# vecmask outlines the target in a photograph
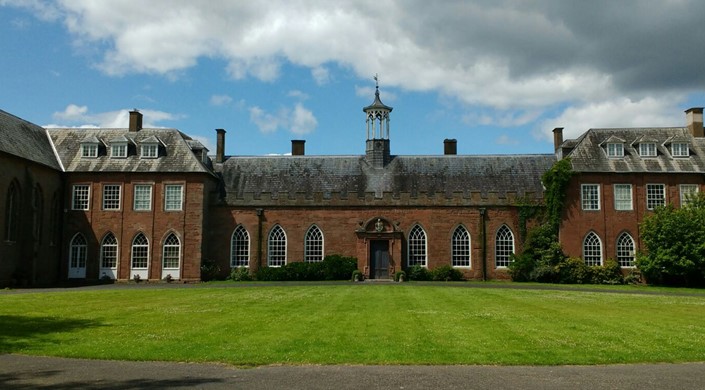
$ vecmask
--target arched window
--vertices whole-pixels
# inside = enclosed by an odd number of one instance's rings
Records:
[[[87,250],[87,242],[85,238],[81,233],[77,233],[72,239],[70,243],[70,252],[69,250],[70,266],[72,268],[86,268]]]
[[[35,247],[41,244],[42,237],[42,233],[44,208],[44,201],[43,192],[39,184],[37,184],[34,189],[33,193],[32,208],[32,228],[33,238],[35,243]]]
[[[616,246],[616,250],[617,260],[621,268],[622,267],[634,267],[634,262],[635,244],[633,239],[626,231],[618,237]]]
[[[452,266],[457,267],[471,267],[470,234],[464,226],[458,226],[453,233],[451,246],[452,252]]]
[[[131,268],[136,269],[147,269],[149,260],[149,243],[147,239],[143,233],[139,233],[133,240],[132,244],[131,257]]]
[[[286,254],[287,244],[286,234],[284,230],[280,225],[276,225],[271,229],[268,239],[268,266],[273,267],[279,267],[285,265],[287,258]]]
[[[590,266],[597,265],[602,265],[602,248],[601,241],[598,235],[594,232],[590,232],[585,238],[583,242],[583,259],[586,265]]]
[[[231,267],[249,267],[249,259],[250,243],[249,234],[245,228],[241,225],[238,225],[234,231],[231,238]]]
[[[180,261],[181,246],[179,238],[174,233],[170,233],[167,237],[164,242],[163,247],[163,257],[162,255],[163,267],[165,269],[178,269]]]
[[[116,268],[117,266],[118,243],[116,238],[110,231],[103,239],[101,243],[101,268]]]
[[[514,252],[514,240],[512,231],[505,224],[496,232],[495,247],[495,262],[497,268],[510,266],[511,261],[511,256]]]
[[[427,256],[426,233],[419,225],[415,225],[410,231],[408,241],[408,265],[411,266],[415,265],[426,266],[427,264]]]
[[[312,225],[306,233],[305,240],[304,257],[304,261],[309,262],[319,262],[323,260],[324,252],[324,239],[322,231],[316,225]]]
[[[8,189],[6,199],[5,241],[16,241],[17,239],[19,226],[21,197],[19,186],[16,181],[12,181]]]

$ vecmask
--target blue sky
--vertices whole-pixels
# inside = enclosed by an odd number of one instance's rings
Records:
[[[591,2],[519,1],[375,1],[297,2],[181,1],[0,0],[0,108],[42,126],[72,126],[127,127],[127,110],[136,108],[143,112],[146,126],[175,127],[207,144],[214,153],[215,128],[227,129],[226,153],[230,155],[289,154],[291,139],[306,139],[306,154],[364,154],[365,126],[362,108],[374,101],[374,74],[379,74],[382,102],[395,108],[391,116],[391,146],[393,154],[442,154],[444,138],[457,138],[459,154],[515,154],[552,153],[551,129],[562,126],[568,139],[592,127],[683,126],[685,109],[705,105],[705,52],[703,48],[705,3],[697,1],[595,1]]]

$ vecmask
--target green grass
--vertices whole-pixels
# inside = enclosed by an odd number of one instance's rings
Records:
[[[705,296],[649,295],[608,292],[556,291],[495,288],[456,288],[408,283],[384,285],[353,284],[347,285],[259,286],[240,288],[207,287],[189,288],[126,288],[113,290],[52,292],[14,294],[0,293],[0,353],[12,353],[102,359],[219,362],[243,366],[273,364],[470,364],[535,365],[705,361]]]

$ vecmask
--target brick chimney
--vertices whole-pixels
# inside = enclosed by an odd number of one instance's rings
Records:
[[[558,127],[553,129],[554,139],[554,150],[558,150],[563,143],[563,129],[565,128],[560,127]]]
[[[693,137],[705,137],[705,132],[703,126],[703,107],[695,107],[689,109],[685,111],[686,115],[686,121],[687,127],[689,131]]]
[[[216,163],[223,163],[225,154],[224,150],[225,144],[225,137],[226,131],[223,129],[216,129],[217,134],[216,157]]]
[[[142,125],[143,115],[136,109],[135,109],[129,112],[129,131],[132,132],[136,132],[141,130],[142,129]]]
[[[444,155],[456,155],[457,153],[457,140],[455,139],[445,139],[444,142]]]
[[[301,156],[305,155],[305,140],[292,140],[291,143],[291,152],[292,156]]]

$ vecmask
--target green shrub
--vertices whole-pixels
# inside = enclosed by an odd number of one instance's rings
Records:
[[[282,267],[285,273],[285,280],[298,281],[309,281],[324,280],[324,265],[319,262],[292,262]]]
[[[624,277],[624,283],[627,284],[637,285],[643,283],[643,281],[641,273],[638,268],[632,268],[629,273],[625,276]]]
[[[250,281],[253,279],[252,278],[249,272],[249,269],[245,267],[235,267],[237,268],[232,268],[229,278],[230,280],[235,281]]]
[[[405,271],[401,270],[400,270],[396,272],[394,276],[394,280],[395,282],[399,282],[401,278],[404,281],[408,281],[408,279]]]
[[[623,284],[624,281],[619,264],[614,260],[608,258],[603,266],[593,266],[589,267],[591,278],[590,283],[597,284]]]
[[[362,281],[364,280],[364,276],[361,271],[360,271],[356,269],[352,273],[351,279],[353,282]]]
[[[211,259],[206,259],[202,261],[201,270],[201,280],[204,281],[217,280],[220,276],[221,269],[219,265],[215,261]]]
[[[591,280],[591,275],[589,267],[585,264],[583,260],[579,258],[569,258],[557,265],[558,283],[571,284],[580,284],[589,283]]]
[[[255,276],[256,280],[263,281],[282,281],[286,280],[287,273],[284,267],[262,267],[257,270]]]
[[[420,281],[426,281],[431,280],[431,274],[428,269],[422,266],[418,265],[414,265],[407,268],[407,275],[409,280]]]
[[[347,280],[353,271],[357,269],[357,258],[338,255],[327,255],[322,262],[324,268],[323,273],[323,278],[326,280]]]
[[[437,281],[459,281],[463,280],[463,274],[458,270],[454,268],[449,265],[443,265],[438,267],[437,267],[431,271],[432,280]]]

